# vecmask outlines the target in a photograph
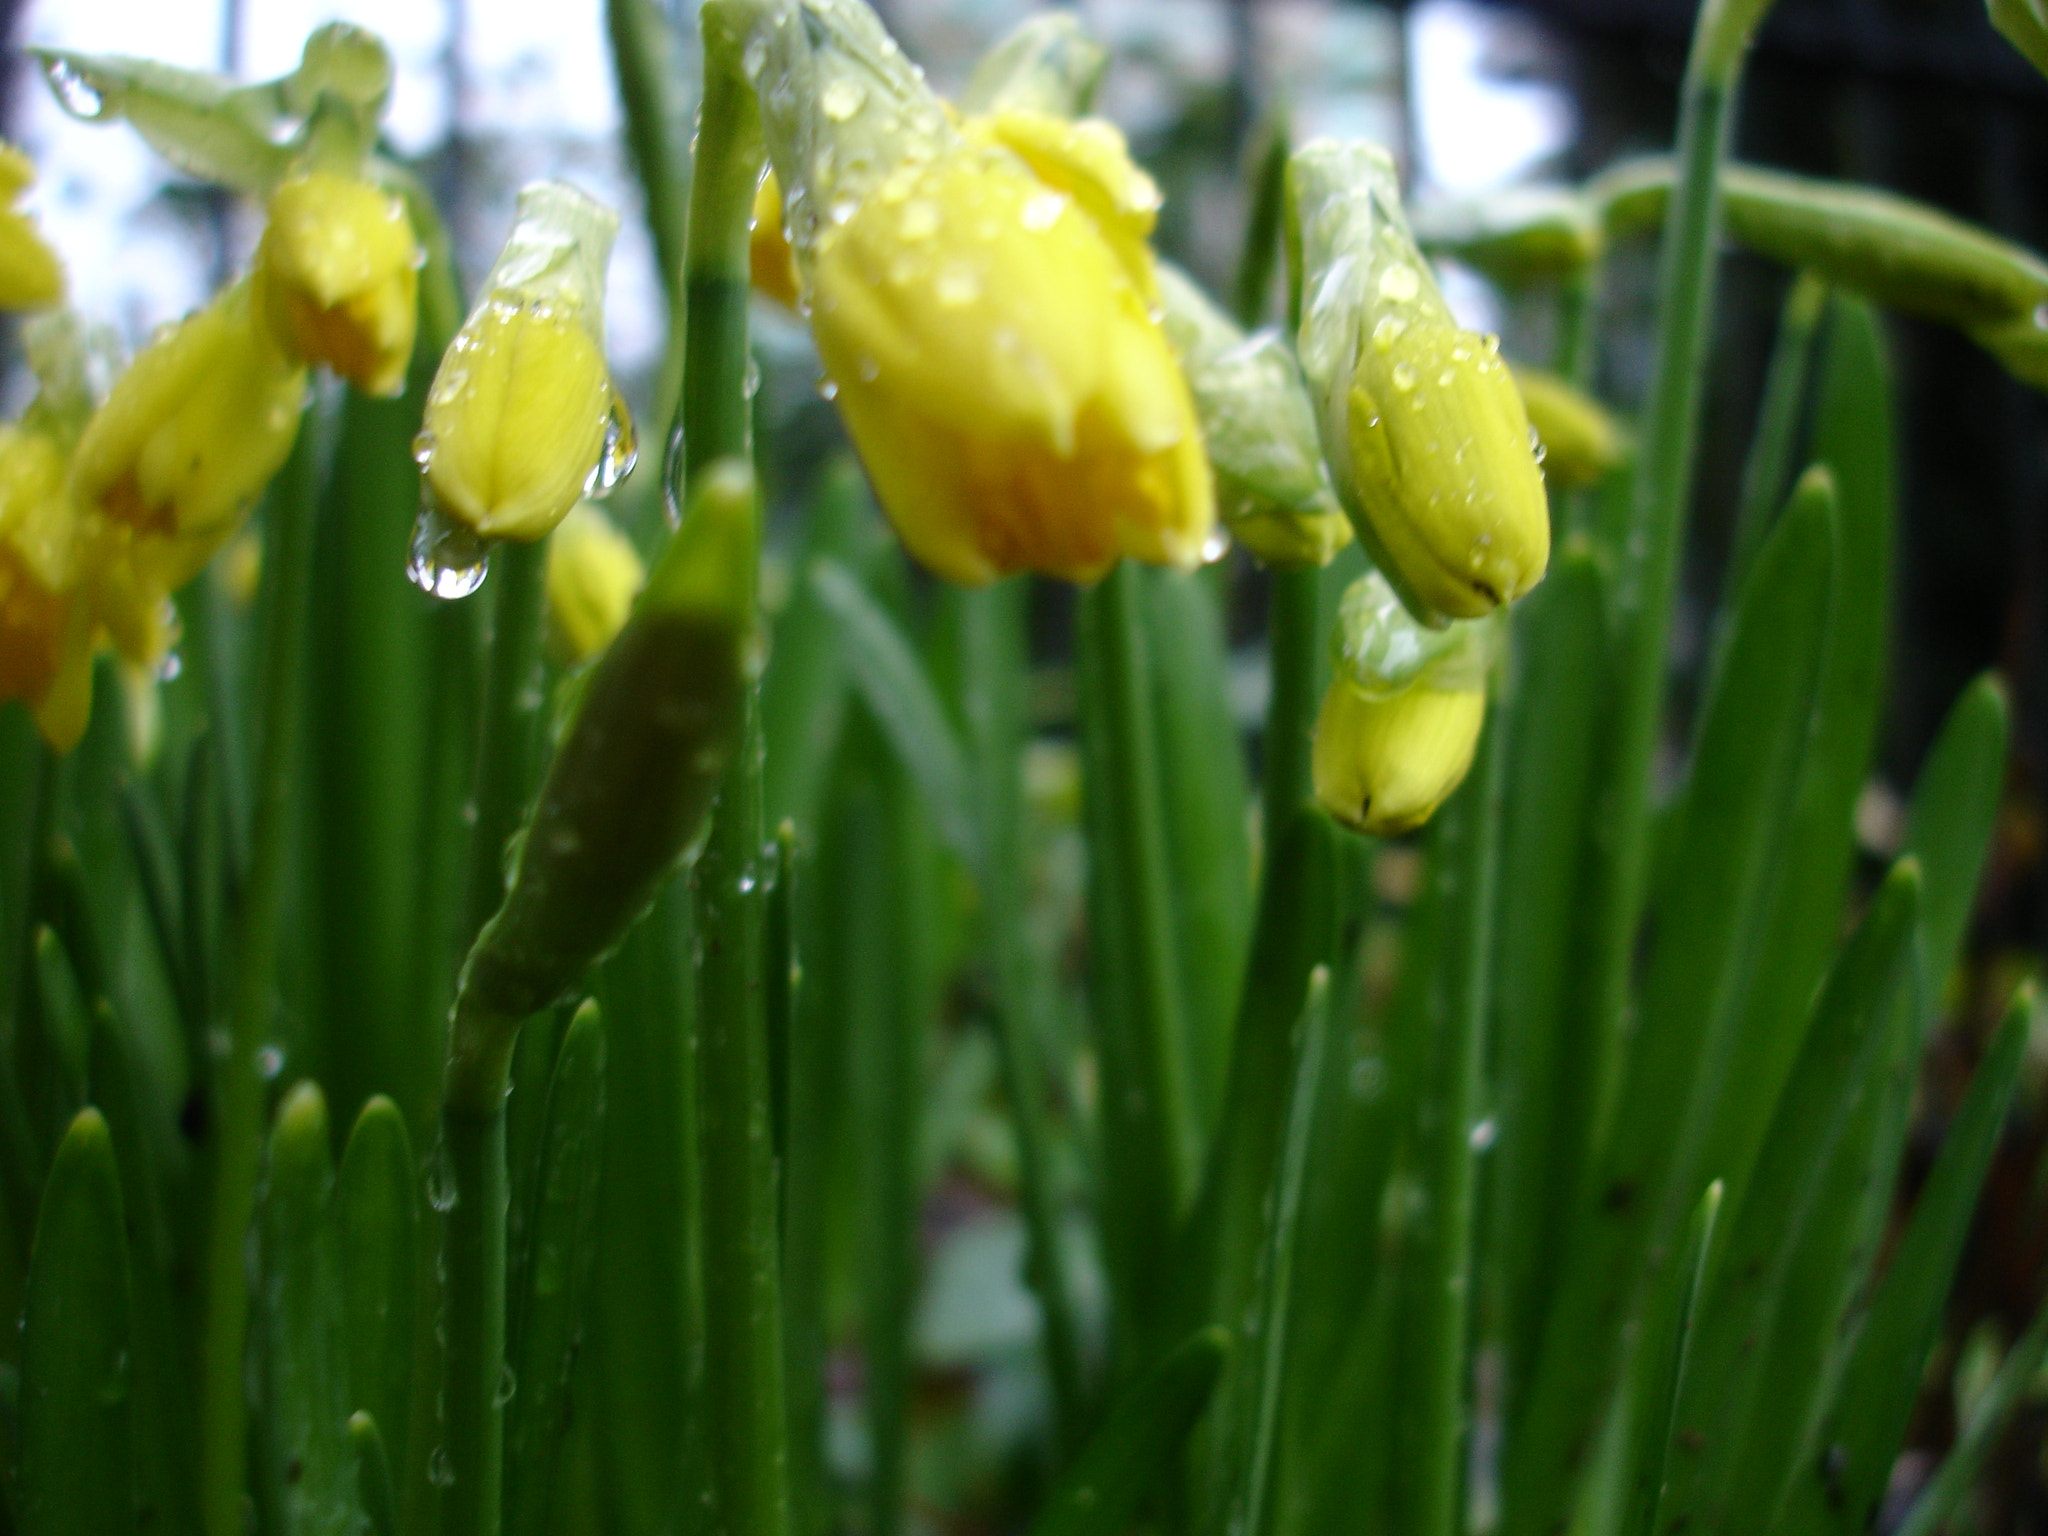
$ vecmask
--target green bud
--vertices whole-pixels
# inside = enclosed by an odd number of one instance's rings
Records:
[[[1881,190],[1729,164],[1722,172],[1724,222],[1730,237],[1752,251],[1796,269],[1810,269],[1887,307],[1974,330],[2029,319],[2048,299],[2048,264],[2028,250],[1920,203]],[[1586,190],[1611,238],[1652,228],[1662,219],[1674,175],[1671,160],[1658,158],[1624,162],[1595,179]]]
[[[1990,352],[2016,379],[2034,389],[2048,392],[2048,327],[2044,327],[2038,314],[2000,325],[1976,328],[1971,333],[1973,339]]]
[[[1290,349],[1271,331],[1247,336],[1179,269],[1162,263],[1159,272],[1162,324],[1190,385],[1215,481],[1218,511],[1231,534],[1269,567],[1289,569],[1325,566],[1351,539],[1351,529],[1324,462],[1306,384]]]
[[[626,626],[593,668],[521,838],[506,901],[480,934],[464,968],[457,1009],[473,1017],[517,1021],[557,1000],[595,959],[616,944],[699,837],[739,737],[754,644],[750,619],[755,568],[749,551],[757,536],[756,490],[751,469],[734,459],[707,468],[677,532]]]
[[[1373,698],[1340,677],[1332,681],[1318,715],[1312,751],[1312,772],[1317,802],[1337,820],[1363,833],[1380,836],[1396,835],[1421,826],[1463,781],[1474,755],[1485,712],[1485,693],[1477,689],[1444,689],[1421,683],[1392,696]]]
[[[1624,450],[1622,431],[1599,403],[1558,375],[1539,369],[1511,366],[1511,371],[1543,453],[1542,466],[1547,483],[1564,488],[1583,487],[1597,482],[1622,459]]]
[[[1028,111],[1059,117],[1075,117],[1087,112],[1106,68],[1108,53],[1071,12],[1043,10],[1028,17],[985,52],[977,62],[958,104],[964,113]]]
[[[1522,403],[1494,339],[1459,328],[1407,226],[1391,159],[1375,146],[1324,140],[1305,146],[1290,161],[1289,251],[1301,304],[1299,351],[1335,484],[1362,542],[1415,617],[1435,627],[1455,618],[1477,618],[1522,595],[1540,580],[1549,558],[1549,513]]]
[[[1416,208],[1412,228],[1423,251],[1452,257],[1511,287],[1579,274],[1599,259],[1606,241],[1595,208],[1580,194],[1564,187],[1528,187],[1503,190],[1480,198],[1441,201]]]

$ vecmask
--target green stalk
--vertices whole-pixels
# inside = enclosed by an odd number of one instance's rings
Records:
[[[763,973],[766,891],[758,689],[747,685],[739,753],[726,773],[696,872],[702,957],[699,973],[698,1098],[703,1241],[705,1428],[711,1528],[757,1536],[786,1536],[790,1525],[778,1214],[771,1131],[770,1070]],[[680,420],[685,486],[723,457],[751,462],[750,403],[746,389],[749,219],[762,159],[759,119],[741,64],[748,7],[713,3],[703,7],[704,83],[685,261],[688,305]]]
[[[1719,167],[1726,155],[1742,58],[1768,0],[1706,0],[1700,13],[1682,94],[1679,134],[1680,178],[1668,208],[1660,255],[1657,359],[1634,494],[1634,528],[1622,551],[1618,587],[1621,621],[1620,692],[1610,737],[1611,767],[1594,855],[1592,951],[1586,979],[1587,994],[1602,1040],[1601,1082],[1610,1080],[1626,1005],[1635,934],[1646,888],[1651,824],[1650,774],[1663,716],[1668,639],[1696,452],[1720,214]]]
[[[506,882],[506,846],[520,824],[531,789],[543,691],[539,686],[540,632],[545,589],[546,540],[506,543],[495,551],[484,688],[473,801],[475,809],[462,940],[466,944],[503,902]]]
[[[1311,795],[1311,743],[1319,701],[1316,696],[1317,646],[1322,642],[1321,571],[1309,568],[1297,570],[1276,570],[1271,573],[1269,629],[1269,701],[1262,739],[1262,823],[1268,849]]]
[[[1421,1302],[1414,1325],[1421,1368],[1413,1410],[1418,1428],[1418,1457],[1411,1529],[1423,1536],[1456,1536],[1465,1482],[1471,1354],[1470,1328],[1478,1153],[1472,1135],[1483,1104],[1488,1020],[1491,1012],[1502,788],[1507,735],[1498,713],[1490,723],[1460,810],[1454,875],[1459,928],[1450,970],[1447,1036],[1436,1044],[1439,1062],[1433,1121],[1424,1172],[1427,1190]]]
[[[1169,1223],[1186,1210],[1197,1174],[1199,1151],[1167,861],[1155,726],[1134,569],[1124,562],[1086,596],[1099,621],[1089,628],[1100,648],[1106,707],[1103,718],[1113,847],[1099,851],[1119,865],[1128,925],[1121,934],[1100,937],[1128,945],[1135,1036],[1142,1054],[1140,1072],[1160,1133]]]
[[[270,515],[273,549],[266,563],[270,580],[261,646],[260,745],[248,878],[243,891],[229,1018],[229,1046],[215,1085],[216,1131],[213,1192],[206,1248],[206,1295],[200,1343],[201,1485],[202,1519],[208,1536],[241,1536],[245,1521],[247,1433],[243,1377],[249,1302],[243,1252],[253,1212],[263,1126],[263,1085],[256,1059],[274,1012],[277,964],[290,840],[294,763],[303,669],[301,663],[310,599],[307,589],[317,477],[314,412],[308,412],[272,493]]]

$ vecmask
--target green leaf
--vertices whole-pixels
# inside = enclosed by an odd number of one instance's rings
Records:
[[[1625,1078],[1615,1102],[1614,1123],[1565,1241],[1557,1284],[1526,1406],[1504,1458],[1506,1499],[1560,1499],[1612,1377],[1623,1321],[1639,1296],[1650,1255],[1670,1252],[1694,1192],[1715,1170],[1704,1161],[1709,1127],[1729,1083],[1749,976],[1770,941],[1771,894],[1795,796],[1824,646],[1833,555],[1832,500],[1823,482],[1809,482],[1778,523],[1743,594],[1719,682],[1704,711],[1663,888]],[[1542,1510],[1516,1507],[1518,1530],[1541,1524]]]
[[[506,1530],[514,1536],[528,1536],[551,1529],[569,1376],[581,1327],[582,1297],[590,1270],[604,1113],[605,1037],[597,1004],[587,1000],[577,1009],[562,1040],[549,1089],[538,1173],[525,1232],[524,1294],[512,1297],[507,1350],[510,1395],[506,1426]]]
[[[926,799],[929,814],[944,840],[971,867],[979,867],[979,835],[973,817],[965,760],[956,735],[939,698],[915,652],[896,625],[842,564],[822,558],[811,571],[810,587],[839,624],[839,639],[856,687]]]
[[[371,1099],[358,1116],[344,1152],[334,1193],[340,1243],[350,1402],[402,1437],[411,1421],[414,1377],[415,1306],[419,1283],[419,1177],[404,1118],[394,1101],[381,1095]]]
[[[1938,995],[1956,956],[1988,852],[2004,779],[2010,709],[2002,682],[1988,673],[1972,683],[1954,705],[1925,762],[1914,794],[1906,847],[1921,859],[1925,875],[1922,924],[1929,985]]]
[[[1708,1185],[1694,1209],[1680,1258],[1656,1283],[1639,1347],[1647,1372],[1635,1404],[1634,1443],[1626,1509],[1621,1526],[1622,1536],[1650,1536],[1664,1526],[1667,1491],[1666,1474],[1680,1402],[1687,1387],[1700,1300],[1714,1255],[1714,1241],[1724,1190],[1718,1179]]]
[[[2035,987],[2022,986],[1974,1076],[1872,1301],[1788,1503],[1785,1526],[1792,1530],[1856,1533],[1871,1529],[1906,1428],[1986,1172],[1999,1141],[2036,1007]]]
[[[1918,862],[1907,857],[1895,867],[1854,936],[1839,955],[1815,1005],[1796,1064],[1779,1098],[1752,1179],[1727,1233],[1724,1261],[1711,1289],[1675,1422],[1680,1434],[1665,1511],[1699,1530],[1719,1527],[1728,1507],[1727,1482],[1742,1462],[1757,1398],[1779,1388],[1762,1373],[1768,1359],[1756,1341],[1771,1338],[1800,1235],[1812,1219],[1845,1132],[1859,1106],[1877,1099],[1885,1089],[1886,1044],[1894,1035],[1896,1010],[1907,995],[1915,947],[1921,880]]]
[[[1229,1333],[1213,1325],[1192,1335],[1114,1401],[1082,1456],[1058,1482],[1030,1528],[1030,1536],[1119,1536],[1128,1528],[1147,1493],[1174,1463],[1175,1453],[1204,1408],[1231,1346]]]
[[[325,1099],[316,1085],[302,1081],[284,1097],[272,1133],[262,1222],[267,1380],[265,1427],[270,1439],[284,1536],[356,1536],[363,1519],[355,1452],[348,1435],[349,1369],[342,1288],[331,1205],[334,1185]]]
[[[25,1536],[114,1536],[138,1530],[131,1434],[130,1281],[122,1196],[112,1138],[100,1111],[89,1107],[78,1113],[60,1144],[44,1191],[30,1261],[23,1326],[18,1461],[13,1506],[17,1528]]]

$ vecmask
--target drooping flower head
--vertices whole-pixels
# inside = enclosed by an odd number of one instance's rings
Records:
[[[958,123],[859,0],[793,0],[757,32],[747,60],[762,92],[764,132],[784,196],[784,219],[827,382],[887,513],[912,552],[945,578],[972,585],[1021,569],[1092,581],[1124,555],[1184,568],[1198,564],[1214,524],[1214,497],[1191,396],[1152,313],[1157,283],[1146,244],[1159,199],[1110,125],[1015,109]]]
[[[1316,407],[1324,448],[1359,537],[1413,614],[1428,625],[1481,616],[1516,599],[1539,582],[1547,565],[1550,535],[1547,503],[1522,401],[1495,340],[1459,327],[1404,222],[1392,161],[1374,145],[1323,140],[1304,146],[1290,162],[1290,251],[1301,296],[1299,355]]]
[[[418,271],[423,256],[401,198],[363,178],[320,168],[295,173],[274,189],[269,197],[269,220],[256,258],[269,315],[281,338],[306,361],[323,363],[367,394],[395,396],[403,386],[416,331]]]

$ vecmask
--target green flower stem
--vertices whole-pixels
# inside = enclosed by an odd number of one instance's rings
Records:
[[[1437,1044],[1436,1090],[1424,1174],[1427,1190],[1422,1286],[1416,1340],[1422,1365],[1414,1410],[1420,1435],[1412,1530],[1423,1536],[1454,1536],[1459,1533],[1470,1415],[1471,1358],[1470,1329],[1478,1154],[1472,1135],[1483,1105],[1488,1018],[1491,1014],[1503,776],[1507,739],[1503,712],[1496,707],[1458,811],[1451,876],[1458,923],[1450,967],[1448,1031]]]
[[[539,676],[541,616],[545,593],[546,540],[527,543],[507,542],[494,552],[486,668],[473,801],[474,813],[463,938],[465,946],[501,904],[505,896],[507,844],[519,826],[532,787],[542,695]]]
[[[1269,632],[1269,699],[1262,740],[1262,821],[1268,848],[1311,795],[1311,745],[1319,700],[1316,695],[1317,649],[1324,639],[1320,570],[1312,568],[1271,572]]]
[[[1814,272],[1799,273],[1785,299],[1741,489],[1734,534],[1723,586],[1724,593],[1738,594],[1790,485],[1800,420],[1813,358],[1813,343],[1826,307],[1828,285]]]
[[[704,1422],[711,1506],[708,1527],[755,1536],[785,1536],[790,1527],[778,1216],[771,1124],[769,1051],[763,970],[766,891],[758,690],[748,685],[739,752],[727,773],[696,870],[701,942],[697,1054],[704,1297]],[[751,7],[714,1],[703,6],[704,85],[685,261],[688,304],[680,419],[685,487],[722,457],[751,462],[750,403],[746,389],[749,217],[762,161],[759,117],[740,64]]]
[[[1646,887],[1651,819],[1650,775],[1663,714],[1668,638],[1696,451],[1719,223],[1719,165],[1726,158],[1740,61],[1763,7],[1754,0],[1708,0],[1701,11],[1683,92],[1679,130],[1680,178],[1668,210],[1660,257],[1658,359],[1647,412],[1642,462],[1635,484],[1634,529],[1623,550],[1618,593],[1622,617],[1620,683],[1600,837],[1593,842],[1593,950],[1586,975],[1587,995],[1603,1043],[1598,1082],[1611,1083],[1625,1009],[1636,927]]]
[[[264,1115],[264,1089],[256,1059],[275,1009],[276,967],[289,861],[293,781],[303,667],[317,474],[314,412],[308,411],[271,495],[269,584],[261,641],[260,744],[248,874],[240,906],[240,928],[229,1005],[229,1044],[216,1081],[213,1187],[206,1251],[206,1296],[200,1345],[202,1521],[208,1536],[241,1536],[245,1522],[247,1433],[244,1387],[245,1346],[250,1302],[245,1271],[245,1244],[254,1206]]]

